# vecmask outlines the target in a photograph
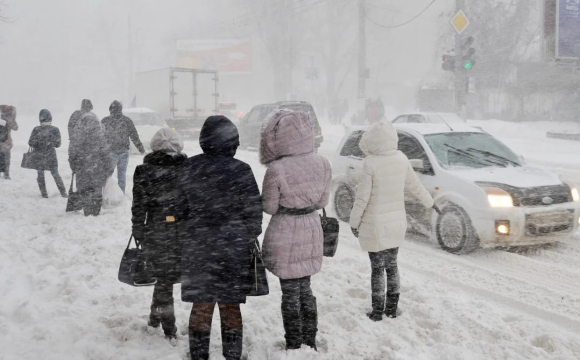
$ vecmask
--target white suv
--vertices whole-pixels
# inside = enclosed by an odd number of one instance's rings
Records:
[[[482,130],[462,124],[447,125],[443,124],[395,124],[399,137],[399,148],[410,160],[420,179],[442,210],[442,215],[438,215],[431,209],[426,209],[412,195],[406,194],[406,205],[409,223],[414,230],[436,239],[444,250],[456,254],[467,253],[479,247],[497,247],[541,244],[558,241],[567,237],[578,227],[580,211],[579,195],[576,189],[561,180],[557,174],[525,164],[523,160],[497,139]],[[347,130],[333,161],[333,186],[335,210],[341,221],[348,221],[365,156],[359,148],[359,142],[366,127],[354,127]]]

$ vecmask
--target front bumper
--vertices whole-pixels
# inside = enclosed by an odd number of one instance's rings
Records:
[[[485,209],[471,216],[472,224],[479,238],[481,247],[513,246],[542,244],[561,241],[569,237],[577,228],[580,215],[580,208],[577,202],[570,202],[549,206],[527,207],[516,207],[508,209]],[[510,231],[509,235],[500,235],[496,233],[496,221],[509,221]]]

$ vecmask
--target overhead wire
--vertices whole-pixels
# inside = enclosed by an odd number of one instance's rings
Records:
[[[372,19],[367,15],[366,14],[366,19],[368,20],[375,25],[383,28],[387,28],[391,29],[401,27],[406,25],[412,22],[418,18],[430,8],[437,0],[432,0],[423,10],[409,20],[403,23],[396,25],[384,25],[377,22]]]

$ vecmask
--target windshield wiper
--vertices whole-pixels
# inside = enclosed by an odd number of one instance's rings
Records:
[[[509,159],[491,152],[487,151],[485,151],[473,148],[468,148],[467,151],[469,151],[479,153],[486,156],[492,157],[504,162],[509,163],[516,166],[521,166],[520,164],[515,161]]]
[[[483,160],[463,150],[459,149],[447,144],[442,144],[446,147],[450,149],[454,152],[458,154],[462,155],[466,158],[470,159],[474,162],[484,166],[490,165],[480,161]],[[484,160],[489,162],[490,163],[498,165],[502,165],[504,164],[499,164],[491,161],[488,159],[484,159]]]

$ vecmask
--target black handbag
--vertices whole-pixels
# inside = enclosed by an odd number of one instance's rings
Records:
[[[323,210],[323,214],[321,217],[321,221],[324,237],[324,242],[323,255],[326,257],[334,257],[337,249],[338,244],[339,230],[339,221],[335,218],[328,217],[324,208]]]
[[[133,286],[151,286],[157,284],[157,279],[154,275],[154,269],[153,265],[145,256],[144,252],[139,243],[136,242],[136,248],[130,249],[131,240],[133,240],[133,235],[131,235],[129,242],[121,260],[118,276],[118,280],[126,284]]]
[[[21,165],[22,168],[36,170],[43,170],[41,165],[41,161],[42,159],[40,158],[41,154],[37,152],[36,152],[31,148],[29,148],[28,152],[23,154],[23,157]]]
[[[77,191],[73,191],[75,180],[75,173],[73,173],[67,202],[66,212],[72,212],[82,210],[83,208],[82,198],[77,187]]]
[[[251,256],[250,269],[247,282],[248,288],[247,296],[264,296],[269,294],[269,288],[266,271],[266,268],[262,258],[261,249],[256,238],[252,249]]]

